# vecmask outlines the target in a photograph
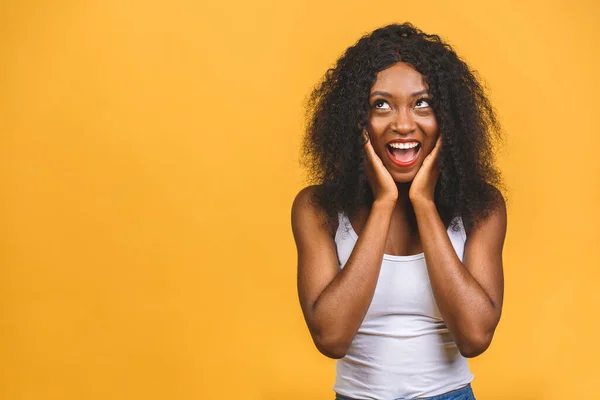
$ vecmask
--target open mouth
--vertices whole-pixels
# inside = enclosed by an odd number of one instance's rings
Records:
[[[400,166],[408,166],[413,164],[417,159],[421,148],[421,144],[417,142],[392,142],[386,146],[388,153],[392,161],[396,164]]]

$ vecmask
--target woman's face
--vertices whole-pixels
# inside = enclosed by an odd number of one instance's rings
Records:
[[[378,73],[374,84],[371,89],[369,99],[370,109],[367,128],[375,151],[396,182],[411,182],[414,178],[424,159],[434,148],[438,135],[438,127],[436,118],[430,105],[430,96],[427,91],[428,87],[422,75],[407,63],[399,62]]]

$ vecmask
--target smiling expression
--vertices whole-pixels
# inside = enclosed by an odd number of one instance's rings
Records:
[[[367,128],[375,151],[391,174],[394,180],[399,183],[412,181],[425,158],[432,150],[438,137],[438,124],[432,108],[427,84],[421,74],[408,64],[400,62],[378,73],[370,92],[369,102],[370,108]]]

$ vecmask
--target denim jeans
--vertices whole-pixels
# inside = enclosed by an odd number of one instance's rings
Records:
[[[476,400],[474,395],[470,384],[463,387],[443,394],[430,397],[424,397],[414,398],[414,400],[420,399],[429,400]],[[336,393],[335,400],[358,400],[356,399],[350,398]],[[409,399],[403,398],[392,399],[395,400],[407,400]]]

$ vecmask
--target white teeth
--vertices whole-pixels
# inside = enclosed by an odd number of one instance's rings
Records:
[[[420,143],[416,142],[401,143],[399,142],[394,142],[389,144],[390,147],[400,149],[408,149],[416,147]]]

